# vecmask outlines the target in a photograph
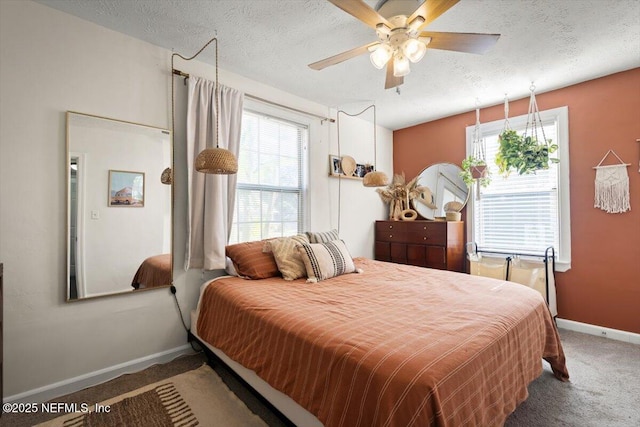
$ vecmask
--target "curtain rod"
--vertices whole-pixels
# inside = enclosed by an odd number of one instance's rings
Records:
[[[249,98],[254,100],[290,110],[296,112],[315,117],[321,119],[321,124],[325,121],[329,121],[330,123],[334,123],[336,119],[326,117],[291,107],[281,104],[259,97],[249,94],[245,93],[244,95]],[[172,69],[172,73],[177,76],[184,77],[185,79],[189,78],[190,74],[176,69]]]

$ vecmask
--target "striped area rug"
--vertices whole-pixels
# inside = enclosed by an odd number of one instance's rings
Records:
[[[37,425],[43,427],[95,427],[99,426],[156,427],[188,427],[217,425],[230,427],[237,426],[266,427],[265,423],[248,409],[226,386],[215,372],[207,364],[199,368],[144,387],[103,402],[77,402],[69,407],[70,412],[75,408],[78,412],[72,412],[47,422]]]

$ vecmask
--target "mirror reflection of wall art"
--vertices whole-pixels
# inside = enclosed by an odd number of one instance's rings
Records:
[[[109,207],[144,207],[144,173],[140,172],[133,172],[113,170],[109,170]]]

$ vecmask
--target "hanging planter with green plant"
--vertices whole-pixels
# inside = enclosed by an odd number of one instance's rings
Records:
[[[546,138],[534,94],[535,86],[531,85],[531,94],[527,122],[524,135],[520,135],[508,126],[508,103],[505,99],[505,129],[499,136],[499,147],[495,162],[499,169],[499,173],[506,177],[514,170],[521,175],[533,173],[538,170],[549,169],[550,163],[558,163],[559,159],[548,156],[558,150],[557,144],[553,144],[551,139]],[[542,141],[538,141],[538,125],[542,134]],[[527,134],[531,128],[531,135]]]
[[[474,130],[472,146],[473,148],[473,154],[462,160],[462,170],[459,175],[471,190],[475,186],[475,192],[477,201],[481,198],[481,187],[487,187],[490,183],[490,172],[486,163],[486,155],[485,142],[482,136],[480,125],[480,110],[477,106],[476,111],[476,121]],[[476,101],[478,105],[480,101]]]
[[[470,187],[477,181],[482,187],[486,187],[491,183],[490,172],[484,160],[478,159],[472,156],[469,156],[462,161],[462,170],[460,175],[464,182]]]
[[[495,161],[499,169],[499,173],[507,177],[510,172],[514,170],[520,175],[532,173],[538,170],[544,169],[548,169],[550,162],[558,162],[557,158],[550,158],[549,154],[551,154],[557,151],[558,146],[547,139],[542,143],[539,142],[536,136],[522,136],[513,130],[505,130],[499,136],[499,149]]]

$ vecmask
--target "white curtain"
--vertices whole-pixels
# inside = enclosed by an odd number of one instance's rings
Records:
[[[225,269],[225,249],[233,219],[233,210],[235,201],[236,175],[213,175],[197,172],[194,167],[195,158],[203,149],[216,147],[215,123],[216,117],[215,82],[191,75],[188,81],[187,132],[188,209],[187,245],[185,259],[185,269],[200,268],[207,270]],[[239,150],[244,94],[238,90],[220,85],[219,147],[229,149],[237,158]]]

